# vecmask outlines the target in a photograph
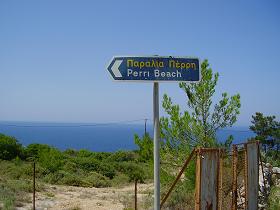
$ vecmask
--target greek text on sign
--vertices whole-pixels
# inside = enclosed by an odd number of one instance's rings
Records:
[[[136,57],[128,56],[126,57],[114,57],[107,68],[114,80],[127,81],[194,81],[200,81],[200,75],[199,60],[198,58],[172,57],[160,57],[156,56],[146,57]]]

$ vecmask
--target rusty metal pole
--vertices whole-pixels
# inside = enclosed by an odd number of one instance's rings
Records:
[[[35,162],[33,162],[33,210],[35,210],[35,190],[36,192],[35,183],[35,174],[36,176],[35,171]]]
[[[137,210],[137,178],[135,181],[135,210]]]
[[[237,146],[235,145],[233,145],[232,150],[232,210],[236,210],[237,208],[237,163],[238,159],[237,152],[238,152],[237,150]]]
[[[162,207],[172,191],[179,180],[181,176],[185,170],[189,163],[192,159],[192,158],[196,151],[197,150],[193,149],[187,160],[185,162],[181,170],[172,184],[169,190],[165,196],[164,197],[162,201],[161,200],[160,208],[162,208]]]
[[[218,209],[221,210],[222,210],[223,202],[223,191],[222,193],[223,187],[223,165],[224,151],[223,149],[219,149],[219,162],[218,169],[219,167],[218,176],[218,200],[217,198],[218,202]]]
[[[197,157],[196,164],[196,172],[195,195],[195,210],[200,210],[201,208],[201,161],[202,163],[201,158],[201,154],[202,152],[200,147],[197,151],[196,156]]]

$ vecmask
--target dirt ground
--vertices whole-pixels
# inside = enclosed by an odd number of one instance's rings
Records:
[[[76,187],[68,186],[48,185],[44,191],[36,193],[36,210],[121,210],[130,208],[134,209],[134,184],[120,188],[90,188]],[[149,201],[152,197],[153,184],[138,184],[138,209],[149,209]],[[18,207],[17,210],[28,210],[32,209],[32,203],[25,203],[22,207]],[[32,194],[30,194],[30,200],[32,200]]]

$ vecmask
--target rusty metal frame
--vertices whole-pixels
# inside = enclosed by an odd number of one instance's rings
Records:
[[[233,145],[232,150],[232,208],[230,209],[235,210],[237,210],[237,167],[238,157],[238,153],[237,146],[235,145]]]
[[[218,191],[217,195],[218,197],[217,199],[218,203],[217,208],[218,206],[218,210],[222,210],[222,204],[223,200],[222,195],[223,179],[223,159],[224,151],[223,149],[219,149],[219,161],[218,165],[219,169],[218,174]]]
[[[217,152],[218,157],[217,162],[217,172],[216,177],[217,181],[216,192],[217,199],[216,197],[216,204],[217,210],[223,210],[222,207],[222,193],[223,177],[222,179],[223,173],[223,159],[224,149],[216,148],[198,148],[197,151],[196,170],[196,176],[195,203],[195,210],[201,210],[201,186],[202,176],[201,178],[202,169],[201,165],[202,163],[202,159],[201,157],[203,152]]]
[[[160,205],[161,209],[162,207],[170,195],[172,191],[190,162],[196,153],[196,165],[195,202],[195,210],[201,210],[202,201],[201,200],[202,193],[201,189],[202,179],[202,158],[203,152],[218,152],[217,167],[217,184],[216,193],[217,197],[216,204],[218,210],[223,210],[223,196],[222,192],[223,184],[223,168],[224,158],[225,154],[223,149],[217,148],[200,148],[196,149],[193,149],[191,153],[185,162],[176,178],[172,184],[169,190],[162,200]],[[264,173],[261,155],[260,154],[260,145],[259,141],[251,141],[253,142],[242,143],[233,145],[231,154],[227,155],[232,157],[232,193],[231,210],[237,210],[238,206],[237,205],[238,191],[237,193],[238,183],[238,159],[241,157],[238,157],[239,152],[243,152],[242,157],[243,155],[244,160],[242,161],[244,166],[243,177],[245,193],[244,197],[246,201],[242,205],[246,210],[249,204],[248,199],[248,186],[249,182],[248,177],[249,177],[248,166],[249,162],[248,151],[248,144],[257,144],[258,167],[261,165],[262,174],[264,182],[264,185],[266,185],[264,177]]]
[[[258,156],[260,159],[261,164],[262,164],[260,155],[259,142],[260,141],[252,141],[245,143],[241,143],[233,145],[232,152],[232,175],[233,179],[232,184],[232,210],[237,210],[237,167],[238,155],[238,151],[244,151],[244,155],[243,153],[244,159],[244,175],[243,173],[244,180],[245,198],[244,209],[247,209],[248,207],[248,162],[248,154],[247,145],[250,144],[257,144],[258,148]],[[239,145],[244,147],[240,150],[238,150]]]
[[[197,151],[196,169],[196,180],[195,187],[196,185],[195,194],[195,210],[200,210],[200,206],[201,202],[200,203],[201,198],[200,200],[201,194],[201,156],[202,150],[200,147]]]

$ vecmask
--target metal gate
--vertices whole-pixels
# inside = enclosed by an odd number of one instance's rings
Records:
[[[161,208],[167,199],[182,174],[186,168],[192,157],[196,157],[196,167],[195,210],[222,210],[226,209],[239,210],[258,210],[259,178],[259,165],[260,155],[259,148],[260,150],[259,142],[251,142],[233,145],[231,152],[226,152],[222,149],[218,148],[199,148],[194,150],[189,157],[168,192],[164,197],[161,203]]]

